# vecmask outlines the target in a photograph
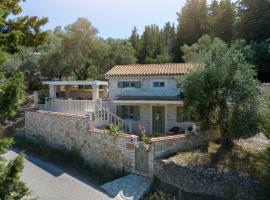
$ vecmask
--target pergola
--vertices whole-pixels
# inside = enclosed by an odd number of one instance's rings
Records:
[[[91,86],[92,88],[92,99],[95,100],[99,99],[99,87],[101,86],[105,86],[104,88],[105,90],[104,92],[106,97],[108,93],[108,83],[107,81],[91,80],[87,80],[83,81],[81,80],[79,81],[47,81],[41,82],[44,84],[49,86],[49,94],[51,98],[57,98],[56,93],[56,86]]]

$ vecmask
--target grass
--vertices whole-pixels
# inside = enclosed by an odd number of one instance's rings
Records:
[[[74,148],[70,150],[64,150],[52,147],[47,144],[43,138],[39,138],[37,143],[37,140],[33,141],[21,136],[21,137],[14,137],[15,145],[13,145],[21,151],[25,152],[26,154],[29,153],[38,157],[43,160],[51,162],[58,165],[62,168],[72,172],[83,176],[89,178],[99,184],[103,184],[125,175],[125,171],[121,172],[113,170],[108,165],[96,166],[87,164],[84,160],[80,155],[78,150]]]

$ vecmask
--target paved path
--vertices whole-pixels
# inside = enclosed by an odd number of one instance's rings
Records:
[[[36,197],[40,200],[106,200],[110,199],[97,184],[73,175],[66,171],[61,169],[53,164],[41,160],[32,156],[28,155],[25,161],[25,165],[22,176],[22,179],[27,185],[30,189],[33,197]],[[11,159],[19,155],[14,151],[10,151],[3,156],[6,158]]]
[[[139,200],[142,195],[150,189],[151,182],[149,179],[133,174],[126,176],[113,181],[105,184],[101,186],[107,193],[113,197],[115,197],[120,199],[131,200]]]

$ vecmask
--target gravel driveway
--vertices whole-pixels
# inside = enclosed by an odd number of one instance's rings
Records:
[[[23,173],[22,175],[22,179],[27,185],[30,189],[32,193],[32,197],[36,197],[40,200],[106,200],[110,199],[102,190],[98,185],[90,181],[74,175],[60,168],[53,164],[39,159],[28,154],[25,160]],[[14,158],[18,155],[13,149],[4,155],[5,158],[10,159]]]

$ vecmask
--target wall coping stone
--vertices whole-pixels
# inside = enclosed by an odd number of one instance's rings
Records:
[[[105,134],[116,137],[120,137],[133,139],[137,139],[138,137],[138,136],[130,134],[121,134],[116,136],[112,135],[112,133],[110,131],[101,129],[90,129],[87,131],[91,132],[103,134]]]
[[[87,119],[85,118],[90,118],[89,116],[77,114],[68,113],[58,112],[48,111],[40,110],[34,109],[36,110],[26,111],[29,112],[36,112],[44,114],[53,115],[60,116],[73,117],[82,118]]]
[[[192,136],[196,136],[197,135],[189,134],[176,134],[178,135],[166,136],[158,137],[154,138],[151,138],[150,141],[151,142],[153,143],[162,141],[171,140],[183,138],[187,138]]]

